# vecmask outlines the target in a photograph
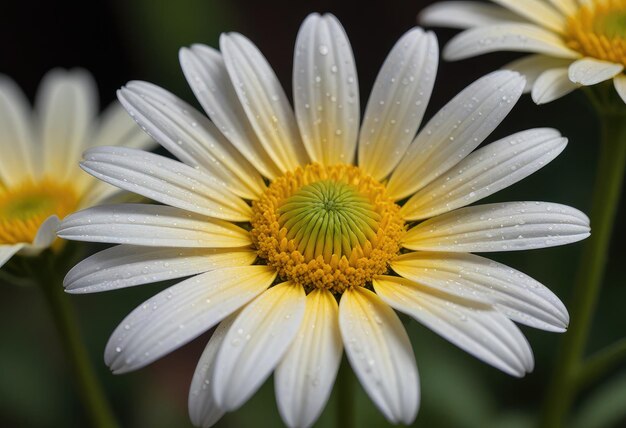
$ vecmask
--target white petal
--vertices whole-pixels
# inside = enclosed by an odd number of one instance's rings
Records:
[[[401,37],[390,52],[378,75],[368,102],[359,138],[359,165],[375,179],[380,180],[386,177],[401,159],[420,125],[432,91],[436,75],[439,58],[437,41],[435,35],[415,27]]]
[[[338,307],[334,297],[328,290],[316,289],[307,296],[305,314],[298,333],[286,354],[276,369],[274,377],[277,403],[282,418],[288,427],[310,427],[318,418],[328,400],[338,371],[343,349],[338,322]]]
[[[398,200],[410,195],[429,183],[458,163],[481,143],[499,124],[513,107],[521,95],[525,84],[523,77],[512,71],[498,71],[489,74],[474,82],[455,97],[430,120],[411,145],[390,178],[387,188],[388,196]]]
[[[400,275],[414,282],[463,298],[482,301],[487,304],[492,304],[495,308],[514,321],[544,330],[561,332],[566,330],[569,320],[569,315],[563,303],[549,289],[530,277],[516,270],[485,258],[470,254],[431,252],[413,252],[399,256],[391,262],[391,268]]]
[[[251,199],[256,198],[263,192],[265,186],[261,177],[255,169],[230,143],[205,116],[177,97],[160,87],[144,82],[135,81],[118,91],[118,96],[125,107],[132,113],[135,120],[164,147],[187,165],[204,168],[210,174],[226,182],[231,189],[240,196]]]
[[[282,358],[298,332],[305,310],[306,297],[302,286],[287,283],[282,283],[271,288],[245,307],[227,332],[223,345],[218,352],[213,373],[213,391],[216,403],[226,411],[232,411],[240,407],[261,385]]]
[[[572,82],[581,84],[585,86],[593,85],[610,79],[622,72],[625,67],[621,64],[599,60],[587,57],[574,62],[569,66],[568,73],[569,78]]]
[[[534,360],[529,344],[516,326],[502,314],[485,305],[477,305],[461,298],[424,287],[418,284],[402,278],[387,276],[382,276],[373,280],[375,291],[385,302],[397,310],[405,313],[455,345],[485,362],[511,375],[520,377],[533,370]]]
[[[256,258],[256,252],[246,248],[205,249],[187,248],[176,248],[142,247],[127,245],[119,245],[97,253],[85,259],[69,271],[64,280],[64,286],[67,291],[73,293],[88,293],[106,291],[183,277],[227,267],[251,265]]]
[[[579,241],[589,236],[589,219],[581,212],[565,205],[543,202],[509,202],[466,207],[426,220],[408,231],[403,241],[403,246],[412,250],[466,252],[481,252],[512,251],[551,247]]]
[[[91,149],[84,153],[84,159],[80,164],[83,169],[92,175],[115,186],[144,196],[159,202],[200,214],[232,221],[248,221],[252,213],[250,206],[230,191],[226,184],[200,170],[168,158],[141,150],[118,147],[101,147]]]
[[[245,230],[228,222],[187,212],[176,208],[165,206],[137,204],[122,204],[93,207],[68,216],[62,223],[57,233],[59,237],[72,240],[148,246],[221,248],[228,247],[243,247],[251,244],[249,233]]]
[[[0,157],[0,183],[10,186],[17,185],[26,179],[34,177],[40,168],[35,159],[39,148],[34,145],[32,131],[33,125],[29,106],[26,98],[18,86],[8,76],[0,75],[0,149],[2,153]]]
[[[432,217],[470,204],[490,195],[519,181],[543,167],[561,153],[567,144],[567,139],[562,137],[558,131],[550,128],[539,128],[520,132],[497,141],[472,153],[450,170],[412,196],[403,206],[400,213],[407,220],[417,220]]]
[[[281,175],[279,170],[264,148],[247,118],[235,91],[227,71],[221,54],[217,50],[204,45],[196,44],[189,48],[182,48],[179,53],[181,66],[189,84],[204,110],[223,134],[239,151],[244,157],[250,161],[260,173],[271,179]]]
[[[213,425],[223,416],[225,412],[217,406],[213,395],[213,391],[210,385],[212,374],[215,364],[215,358],[219,349],[222,345],[227,332],[237,318],[239,310],[226,318],[218,325],[211,337],[198,363],[191,382],[188,403],[188,408],[191,421],[195,426],[207,428]]]
[[[60,220],[57,215],[51,215],[38,227],[37,233],[33,241],[33,246],[43,249],[49,247],[53,243],[56,238],[56,233],[58,228],[60,224]]]
[[[448,60],[458,60],[491,52],[500,51],[534,52],[564,58],[579,58],[580,54],[568,48],[559,36],[549,31],[535,25],[519,23],[504,23],[489,26],[472,28],[463,32],[452,38],[443,51],[443,57]]]
[[[295,169],[308,163],[308,157],[302,143],[293,112],[286,96],[274,72],[267,61],[253,43],[245,37],[237,33],[221,34],[220,41],[220,46],[228,73],[232,81],[240,101],[249,120],[267,152],[283,173]]]
[[[490,25],[505,22],[511,22],[520,21],[519,15],[513,13],[504,8],[496,5],[480,3],[476,1],[445,1],[432,4],[423,9],[418,16],[418,21],[421,25],[430,26],[447,27],[463,29],[474,27]]]
[[[568,70],[567,68],[558,68],[545,71],[538,77],[532,89],[531,94],[533,101],[537,104],[545,104],[561,97],[580,87],[582,85],[574,83],[569,79]]]
[[[626,103],[626,76],[622,74],[619,75],[614,77],[613,81],[615,89],[622,100]]]
[[[16,244],[14,245],[0,245],[0,268],[14,256],[17,253],[24,247],[24,244]]]
[[[550,3],[565,16],[572,15],[576,13],[579,7],[576,3],[576,0],[549,0]]]
[[[359,90],[354,59],[348,38],[338,20],[330,14],[322,16],[315,13],[308,16],[300,28],[296,42],[293,71],[294,101],[296,116],[304,145],[310,158],[323,165],[334,165],[340,163],[353,163],[360,117]]]
[[[37,111],[41,119],[41,135],[44,173],[61,181],[76,172],[77,163],[83,150],[89,145],[89,139],[98,106],[97,89],[92,77],[89,73],[83,70],[64,71],[56,68],[45,75],[37,95]]]
[[[532,22],[559,33],[565,32],[566,23],[566,19],[563,15],[548,4],[543,0],[491,0],[495,3],[507,8]]]
[[[393,310],[372,292],[362,287],[353,287],[345,291],[340,299],[339,320],[340,329],[348,359],[361,384],[374,403],[391,423],[411,424],[416,416],[420,400],[419,393],[418,374],[411,344],[403,325]]]
[[[513,61],[502,67],[504,69],[515,71],[523,75],[526,79],[526,86],[524,90],[524,94],[530,92],[538,77],[546,70],[554,68],[568,67],[572,63],[571,59],[558,58],[539,54],[532,54]]]
[[[124,108],[116,100],[108,106],[100,116],[97,130],[93,139],[90,143],[94,146],[122,146],[132,148],[149,150],[156,146],[155,141],[139,127]]]
[[[141,368],[192,340],[215,325],[224,318],[248,302],[268,288],[276,276],[276,272],[268,266],[245,266],[243,267],[225,268],[195,276],[166,289],[145,302],[128,315],[116,329],[109,340],[105,350],[105,361],[114,373],[122,373]]]

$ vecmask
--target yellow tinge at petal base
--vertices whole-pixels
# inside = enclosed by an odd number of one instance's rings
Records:
[[[52,215],[56,215],[61,219],[75,210],[79,201],[77,193],[73,187],[66,183],[58,183],[50,179],[44,179],[36,183],[28,181],[9,189],[0,189],[0,244],[32,243],[40,227],[46,219]]]

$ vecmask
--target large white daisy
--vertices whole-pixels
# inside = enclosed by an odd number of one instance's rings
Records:
[[[182,162],[133,149],[99,148],[87,151],[81,167],[100,179],[155,200],[165,205],[127,204],[92,208],[68,217],[58,233],[67,239],[120,244],[85,259],[66,276],[65,289],[73,293],[97,292],[190,276],[145,302],[120,323],[106,347],[105,360],[116,374],[141,368],[217,325],[195,372],[188,401],[192,423],[206,427],[242,405],[274,370],[277,401],[282,418],[288,426],[309,426],[317,419],[331,392],[344,347],[351,365],[367,393],[390,422],[410,423],[416,416],[419,400],[418,373],[408,336],[394,309],[404,312],[468,352],[511,375],[522,376],[534,368],[531,348],[513,321],[551,331],[565,331],[569,314],[557,297],[544,286],[519,271],[470,253],[541,248],[573,242],[589,236],[588,217],[571,207],[545,202],[499,203],[465,207],[527,176],[557,157],[567,142],[555,129],[528,129],[474,151],[515,105],[526,83],[517,72],[499,71],[478,80],[455,97],[416,134],[433,88],[438,61],[436,36],[414,27],[396,43],[380,71],[361,123],[356,69],[350,44],[339,22],[333,16],[312,14],[303,23],[296,42],[293,75],[295,113],[269,64],[251,41],[236,32],[220,36],[220,52],[202,44],[182,49],[179,56],[186,78],[211,120],[162,88],[143,82],[132,82],[118,92],[122,103],[143,128]]]
[[[52,245],[56,237],[55,232],[60,219],[75,211],[101,202],[119,190],[87,175],[77,167],[83,151],[93,146],[123,144],[129,147],[143,148],[153,144],[136,126],[119,103],[115,102],[98,118],[98,99],[97,88],[90,74],[83,70],[66,70],[56,69],[45,75],[37,95],[36,110],[32,112],[24,95],[17,85],[8,77],[0,75],[0,145],[2,152],[0,159],[0,268],[14,255],[35,255]]]
[[[626,0],[490,0],[497,5],[466,1],[455,1],[436,3],[426,8],[418,17],[422,24],[467,29],[452,39],[442,52],[445,59],[458,60],[490,52],[505,50],[534,53],[509,64],[504,68],[518,71],[527,77],[527,91],[532,91],[532,99],[539,104],[550,102],[582,86],[588,86],[612,79],[615,88],[622,100],[626,103],[626,76],[623,72],[626,65]]]

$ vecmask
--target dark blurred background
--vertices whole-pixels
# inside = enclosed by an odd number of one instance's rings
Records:
[[[115,90],[129,80],[138,79],[156,83],[197,105],[178,65],[178,48],[198,42],[216,46],[220,32],[238,31],[252,39],[267,57],[290,95],[293,45],[300,22],[311,12],[332,12],[343,22],[352,44],[358,69],[363,107],[379,68],[396,39],[416,24],[416,14],[431,1],[307,1],[271,0],[259,1],[153,0],[72,2],[3,1],[0,16],[0,72],[13,77],[32,101],[41,78],[51,67],[84,67],[93,73],[99,85],[102,107],[114,100]],[[421,379],[422,403],[415,427],[531,427],[540,405],[545,384],[553,365],[559,335],[522,327],[535,351],[536,371],[522,379],[514,379],[476,360],[414,322],[405,321],[413,343]],[[38,290],[1,283],[0,316],[0,427],[81,427],[87,425],[46,307]],[[128,375],[112,376],[101,359],[109,334],[129,311],[168,284],[155,284],[110,293],[67,297],[78,310],[84,340],[123,427],[190,427],[186,407],[188,388],[195,365],[207,340],[208,334],[148,367]],[[555,102],[537,108],[526,95],[488,141],[529,127],[556,127],[571,140],[564,153],[544,169],[516,185],[489,198],[488,202],[515,200],[547,200],[571,205],[588,212],[595,166],[598,129],[596,118],[580,90]],[[598,308],[589,345],[590,352],[612,343],[626,332],[623,304],[626,300],[625,246],[624,204],[622,200],[612,245],[607,277]],[[551,288],[568,304],[581,243],[564,247],[507,254],[493,254],[493,258],[526,272]],[[626,366],[591,386],[577,401],[571,427],[625,426]],[[515,58],[517,54],[499,53],[454,63],[442,62],[426,119],[470,82]],[[222,419],[218,426],[249,427],[281,426],[270,380],[241,410]],[[357,386],[357,425],[377,428],[387,423]],[[333,426],[337,410],[333,397],[316,426]],[[456,32],[436,29],[441,46]]]

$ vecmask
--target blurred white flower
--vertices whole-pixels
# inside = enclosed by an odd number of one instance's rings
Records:
[[[10,78],[0,75],[0,147],[2,151],[0,158],[0,268],[14,255],[34,255],[53,244],[56,237],[55,232],[60,219],[77,210],[99,203],[119,190],[94,179],[80,170],[78,163],[85,149],[100,145],[123,144],[129,147],[145,147],[152,142],[136,126],[117,102],[110,106],[100,118],[96,117],[98,106],[97,88],[90,74],[83,70],[66,70],[54,69],[45,76],[38,92],[35,112],[31,110],[25,97],[19,88]]]
[[[503,67],[523,73],[527,79],[527,91],[532,91],[532,98],[538,104],[550,102],[582,86],[588,86],[612,79],[616,90],[622,100],[626,103],[626,76],[623,72],[626,65],[626,0],[490,0],[497,5],[468,1],[455,1],[435,3],[422,11],[419,20],[422,24],[467,29],[450,41],[444,49],[443,57],[450,60],[457,60],[495,51],[516,51],[534,53]]]

